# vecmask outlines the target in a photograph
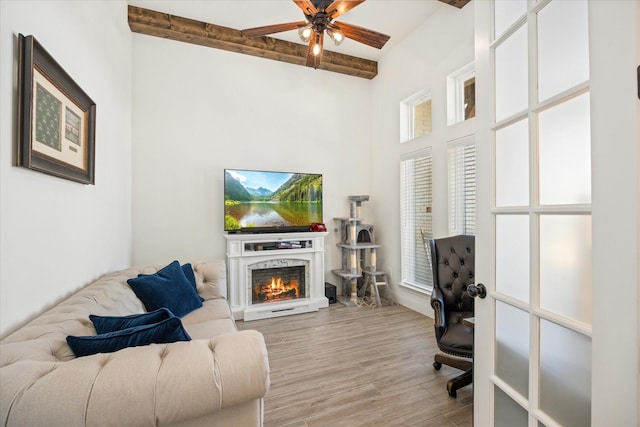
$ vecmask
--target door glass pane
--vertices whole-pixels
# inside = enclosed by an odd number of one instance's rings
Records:
[[[540,203],[545,205],[556,204],[586,204],[591,202],[590,117],[590,109],[589,94],[584,94],[540,113],[539,118],[540,198]]]
[[[544,100],[589,79],[588,24],[587,0],[575,1],[553,1],[543,8],[538,15],[538,35],[539,99]]]
[[[561,425],[565,427],[591,426],[591,340],[587,337],[542,319],[540,334],[540,408]]]
[[[496,290],[525,302],[529,302],[529,217],[525,215],[498,215],[496,219]]]
[[[527,4],[527,0],[495,0],[495,38],[499,37],[505,30],[526,13]]]
[[[496,206],[523,206],[529,204],[529,155],[528,132],[528,120],[522,120],[496,132]]]
[[[527,28],[526,25],[519,29],[508,39],[495,49],[495,58],[496,122],[525,109],[528,105],[528,82],[527,59]]]
[[[592,281],[591,272],[592,268],[591,247],[591,215],[542,215],[540,219],[540,304],[542,308],[591,325],[592,311],[591,299],[592,295]]]
[[[496,306],[496,374],[519,393],[528,398],[529,342],[529,314],[508,304],[497,301]]]
[[[495,418],[494,427],[527,427],[528,423],[528,415],[525,409],[520,406],[499,388],[495,385],[494,389],[495,393],[495,401],[494,405],[495,409]]]

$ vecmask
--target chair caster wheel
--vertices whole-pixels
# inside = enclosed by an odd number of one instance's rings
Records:
[[[442,366],[443,365],[439,362],[433,362],[433,366],[436,370],[440,370]]]

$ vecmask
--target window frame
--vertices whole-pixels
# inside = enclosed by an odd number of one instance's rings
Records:
[[[449,126],[457,124],[473,118],[465,119],[465,96],[464,83],[470,79],[475,77],[475,65],[473,61],[463,67],[447,76],[447,123]]]
[[[422,135],[415,136],[415,120],[416,122],[415,111],[416,107],[428,101],[432,101],[431,91],[427,90],[422,90],[401,101],[400,106],[400,142],[402,143],[410,141],[418,137],[420,137],[432,132],[432,130],[429,131]],[[431,130],[433,126],[432,117],[432,113],[431,116]],[[431,108],[433,109],[433,103]]]
[[[430,256],[428,248],[428,241],[433,238],[433,154],[430,146],[426,148],[400,157],[400,170],[401,250],[401,277],[400,286],[425,294],[430,294],[433,288],[433,279]],[[408,162],[414,162],[425,159],[425,175],[421,177],[416,176],[416,170],[411,171],[407,170]],[[416,199],[416,185],[424,185],[426,193],[422,199]],[[425,180],[416,184],[416,178]],[[423,214],[421,212],[424,208],[424,217],[417,218]],[[424,278],[424,283],[419,282]]]
[[[476,151],[475,137],[470,135],[447,143],[447,184],[448,206],[448,229],[449,235],[470,234],[475,236],[476,228],[476,170],[477,164],[475,151]],[[472,172],[468,169],[472,167]]]

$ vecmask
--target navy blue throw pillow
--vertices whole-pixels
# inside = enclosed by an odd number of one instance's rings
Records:
[[[89,317],[95,327],[97,334],[102,334],[139,326],[154,324],[174,316],[174,314],[168,309],[164,307],[151,312],[124,316],[106,316],[90,315]]]
[[[136,278],[128,279],[127,282],[130,286],[138,298],[142,301],[145,306],[147,311],[153,311],[163,307],[167,308],[178,317],[182,317],[187,314],[196,309],[202,307],[202,301],[192,285],[187,278],[178,261],[174,261],[156,273],[149,275],[140,275]]]
[[[179,318],[174,316],[154,324],[139,326],[94,336],[67,336],[66,340],[76,357],[86,356],[98,353],[111,353],[129,347],[142,346],[157,343],[170,343],[180,341],[189,341],[192,339],[184,329],[182,323]]]

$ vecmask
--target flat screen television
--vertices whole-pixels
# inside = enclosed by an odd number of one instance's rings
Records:
[[[224,221],[225,232],[280,232],[309,231],[311,224],[323,222],[322,191],[322,174],[224,169],[224,204],[225,210]]]

